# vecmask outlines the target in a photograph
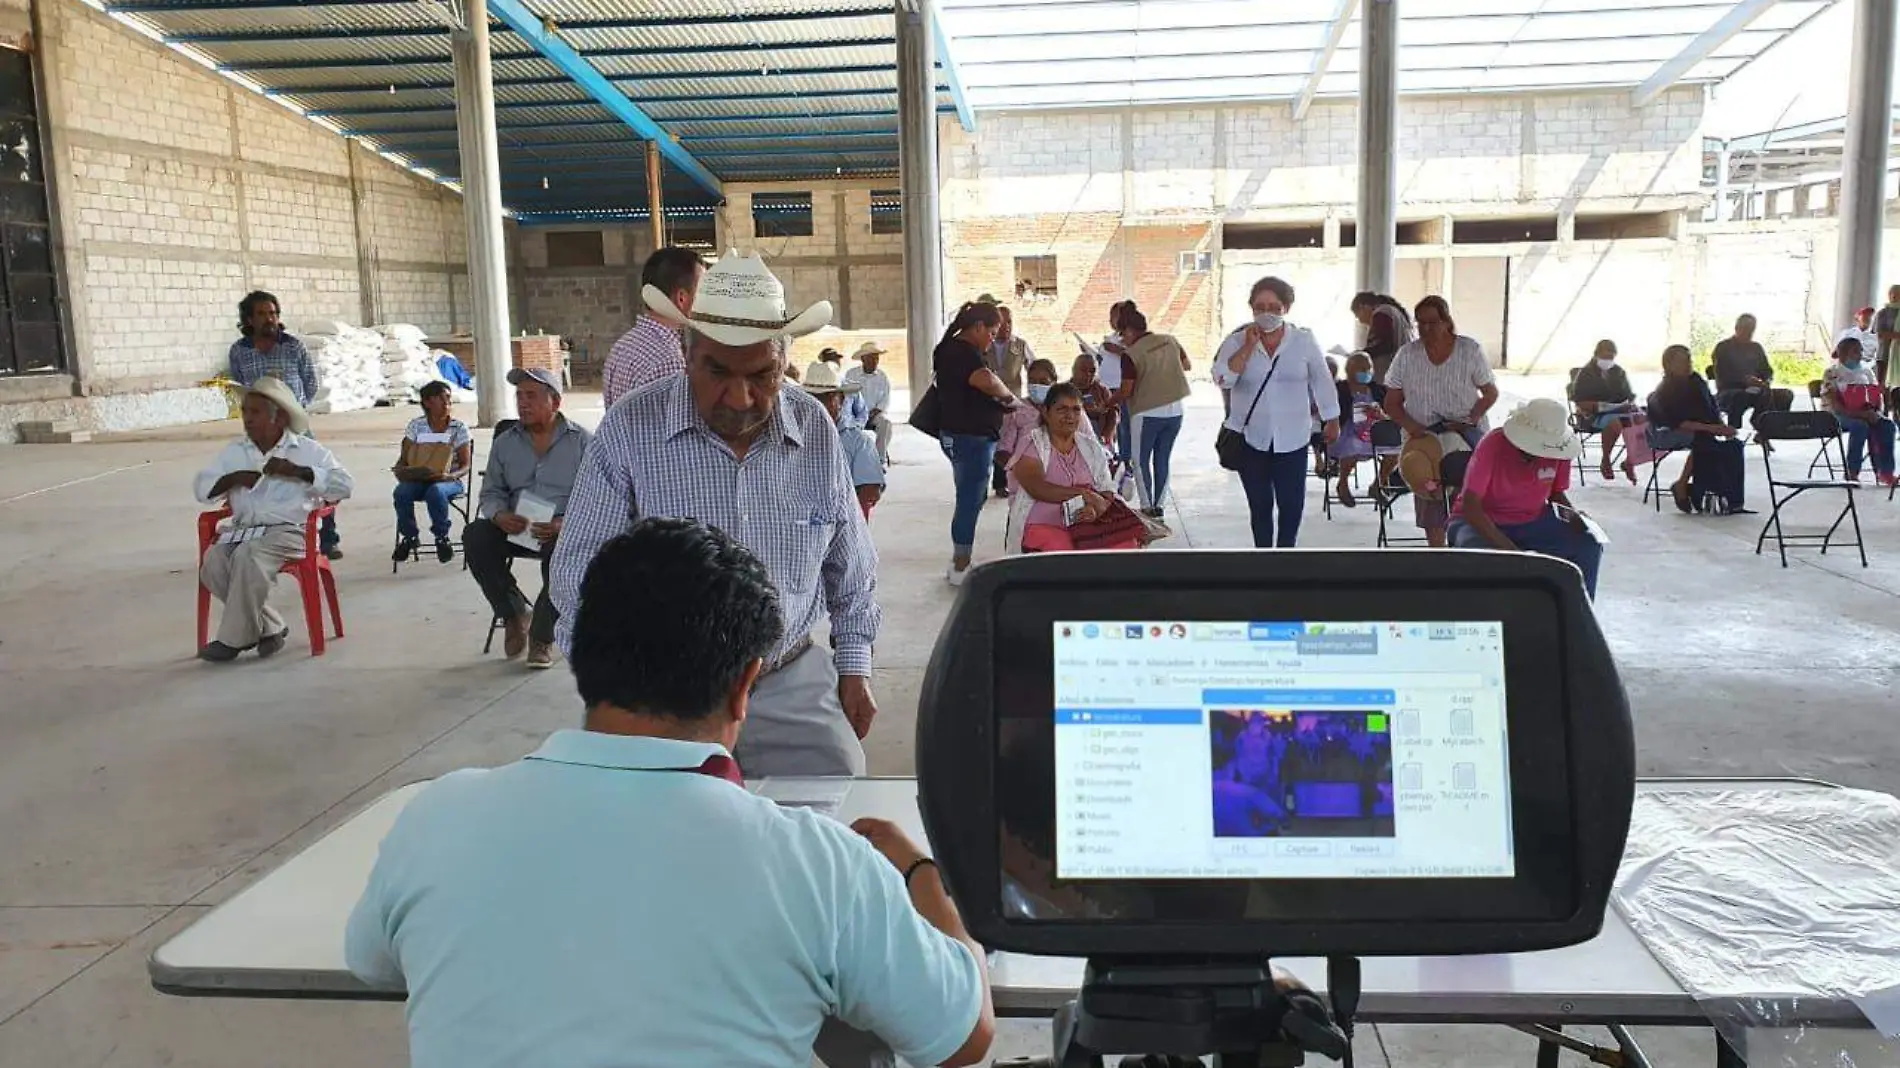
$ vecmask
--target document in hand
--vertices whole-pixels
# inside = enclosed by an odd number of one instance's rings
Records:
[[[532,534],[532,525],[550,522],[555,516],[556,511],[554,504],[525,491],[520,494],[513,510],[516,514],[528,520],[530,527],[510,536],[510,541],[528,550],[539,552],[545,546]]]

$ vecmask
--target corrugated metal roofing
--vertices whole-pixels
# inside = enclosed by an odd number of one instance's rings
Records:
[[[720,179],[752,180],[895,175],[897,159],[894,26],[890,0],[524,0],[562,39]],[[1293,99],[1310,87],[1320,98],[1356,93],[1358,25],[1348,24],[1336,52],[1313,79],[1340,0],[937,0],[965,97],[977,108],[1079,107],[1233,99]],[[331,124],[452,180],[458,171],[449,40],[430,5],[414,2],[255,0],[104,0],[109,7]],[[1401,28],[1401,91],[1452,92],[1633,86],[1648,78],[1734,7],[1736,0],[1405,0]],[[520,36],[497,24],[491,34],[505,203],[524,212],[636,209],[645,206],[643,143]],[[1782,0],[1686,70],[1685,82],[1719,81],[1835,0]],[[669,205],[705,204],[709,194],[667,167]],[[941,92],[940,112],[956,104]]]

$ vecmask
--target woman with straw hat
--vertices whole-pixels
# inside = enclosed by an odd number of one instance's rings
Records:
[[[1567,560],[1578,567],[1590,596],[1594,598],[1604,544],[1566,497],[1572,464],[1581,455],[1581,442],[1571,433],[1564,404],[1554,400],[1537,398],[1515,411],[1500,429],[1487,433],[1473,452],[1449,530],[1451,544],[1461,548],[1486,548],[1534,552]]]

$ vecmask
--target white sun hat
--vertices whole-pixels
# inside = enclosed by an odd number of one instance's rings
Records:
[[[849,395],[860,392],[863,386],[859,383],[847,383],[842,381],[835,365],[825,362],[813,362],[806,370],[801,387],[808,393],[819,395],[836,392]]]
[[[694,295],[691,311],[683,314],[667,295],[651,284],[642,289],[643,302],[653,315],[673,325],[687,327],[726,346],[746,346],[780,337],[801,337],[823,328],[831,320],[832,304],[819,300],[796,315],[787,315],[783,286],[757,255],[730,251],[702,276]]]
[[[286,413],[289,429],[300,435],[307,435],[309,431],[309,421],[307,413],[286,383],[278,377],[266,375],[260,377],[244,390],[245,395],[255,394],[264,397]]]
[[[1542,458],[1574,460],[1582,454],[1582,443],[1571,431],[1565,406],[1556,400],[1540,398],[1529,401],[1513,412],[1505,421],[1502,430],[1507,440],[1523,452]]]

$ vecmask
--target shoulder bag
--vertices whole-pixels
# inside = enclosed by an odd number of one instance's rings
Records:
[[[909,425],[937,440],[941,435],[941,408],[937,387],[933,380],[914,404],[908,420]]]
[[[1224,423],[1217,435],[1215,446],[1219,463],[1222,468],[1232,471],[1239,471],[1249,447],[1245,440],[1244,431],[1278,366],[1279,356],[1272,357],[1269,370],[1241,422],[1242,430],[1235,430]]]

